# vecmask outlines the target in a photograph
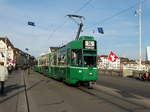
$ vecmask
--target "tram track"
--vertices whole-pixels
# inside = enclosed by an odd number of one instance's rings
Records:
[[[137,97],[138,98],[134,97],[136,98],[125,97],[120,95],[119,92],[117,94],[117,90],[112,90],[114,89],[110,88],[109,87],[110,91],[103,87],[100,87],[103,85],[95,85],[93,89],[89,89],[83,86],[75,87],[71,87],[71,86],[68,88],[73,88],[82,92],[96,98],[98,100],[102,100],[104,103],[109,104],[122,110],[128,112],[149,112],[150,110],[150,105],[146,105],[143,103],[142,105],[142,99],[141,99]],[[61,82],[56,81],[58,80],[52,79],[55,82],[60,83],[65,86],[68,87],[68,85],[64,83],[64,84]]]
[[[16,112],[17,112],[17,110],[19,107],[19,96],[17,94],[17,98],[16,102],[17,100],[16,107]],[[21,82],[21,76],[17,83],[18,84],[22,83]],[[19,73],[18,70],[16,74]],[[11,73],[11,75],[12,75],[12,74]],[[14,75],[14,74],[13,73],[13,75]]]
[[[25,94],[25,98],[26,102],[27,112],[31,112],[30,109],[28,96],[27,89],[26,80],[24,75],[25,75],[23,72],[22,76],[23,74],[23,81],[24,85],[25,89],[24,87]]]
[[[102,90],[97,87],[99,86],[94,87],[93,89],[89,89],[81,86],[82,87],[78,87],[77,89],[96,98],[100,100],[106,101],[105,102],[113,105],[119,108],[128,112],[138,111],[141,110],[140,112],[142,112],[144,110],[149,110],[146,112],[150,111],[150,107],[148,107],[144,105],[138,103],[130,100],[126,98],[115,95]]]

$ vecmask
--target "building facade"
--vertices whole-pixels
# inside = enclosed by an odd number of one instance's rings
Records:
[[[142,62],[141,66],[139,66],[138,61],[132,60],[127,59],[129,58],[125,58],[121,57],[119,58],[114,62],[110,62],[112,61],[108,60],[108,56],[106,55],[100,55],[102,56],[98,56],[97,59],[97,66],[99,69],[110,70],[121,70],[125,69],[132,70],[138,70],[136,71],[140,70],[145,71],[149,71],[150,69],[150,64],[143,61]]]
[[[108,56],[106,55],[105,55],[98,56],[98,60],[97,58],[98,64],[97,62],[98,66],[97,64],[98,68],[103,69],[120,69],[120,58],[116,59],[116,61],[114,62],[110,62],[112,61],[108,60]]]
[[[34,57],[27,53],[22,51],[22,50],[19,49],[14,47],[10,40],[6,37],[0,37],[0,63],[3,63],[5,67],[6,66],[10,68],[23,67],[24,65],[28,66],[26,65],[33,65],[34,63]]]
[[[14,47],[8,38],[6,38],[0,37],[0,61],[2,64],[3,62],[5,66],[9,66],[10,65],[15,66],[14,63],[15,65],[14,56],[14,50],[13,52]]]

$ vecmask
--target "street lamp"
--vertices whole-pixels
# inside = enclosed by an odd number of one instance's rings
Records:
[[[142,31],[142,7],[141,0],[139,0],[139,8],[140,9],[136,10],[136,14],[138,14],[139,20],[139,69],[141,69],[141,62],[142,58],[141,49],[141,45]]]

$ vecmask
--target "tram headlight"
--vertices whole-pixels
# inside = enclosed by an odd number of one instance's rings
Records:
[[[80,73],[82,73],[82,70],[77,71]]]
[[[91,73],[90,71],[89,75],[93,75],[92,71]]]

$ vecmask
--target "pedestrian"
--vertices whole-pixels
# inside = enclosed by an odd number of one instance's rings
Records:
[[[142,76],[142,80],[145,81],[146,81],[150,80],[150,76],[149,72],[146,71]]]
[[[13,66],[12,68],[12,65],[10,65],[6,68],[8,69],[8,73],[11,74]]]
[[[4,66],[4,63],[0,62],[0,77],[1,89],[0,93],[3,94],[4,94],[4,88],[5,82],[8,78],[8,72],[7,67]]]

